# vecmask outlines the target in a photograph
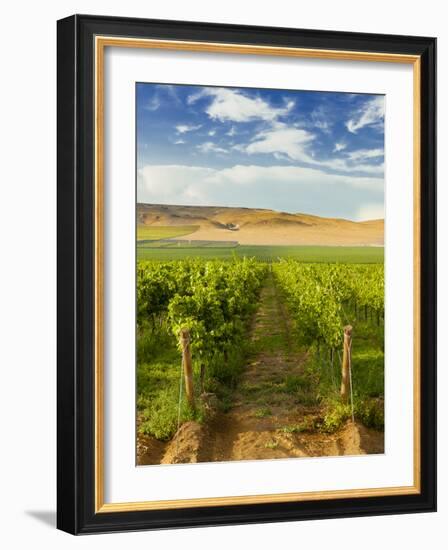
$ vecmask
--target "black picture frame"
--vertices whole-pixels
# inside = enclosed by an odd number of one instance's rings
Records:
[[[58,73],[57,81],[58,103],[57,111],[58,247],[58,287],[57,298],[58,332],[57,415],[58,419],[57,494],[57,527],[71,534],[299,520],[426,512],[436,511],[436,100],[436,38],[263,27],[78,15],[57,21]],[[95,397],[94,384],[95,246],[94,235],[95,213],[94,177],[95,151],[94,104],[94,39],[96,35],[253,45],[416,55],[421,59],[421,204],[420,208],[421,258],[420,287],[421,389],[421,489],[419,494],[364,497],[303,501],[95,513],[95,442],[94,437]]]

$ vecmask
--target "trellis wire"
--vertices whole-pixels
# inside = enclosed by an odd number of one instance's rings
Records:
[[[354,411],[353,390],[352,378],[351,357],[351,340],[350,342],[348,355],[349,367],[349,375],[350,385],[351,405],[352,421],[354,424]]]
[[[178,434],[180,426],[181,410],[182,393],[183,377],[183,359],[181,362],[180,370],[179,391],[178,410],[177,427],[176,448],[176,455],[178,452],[179,439]]]

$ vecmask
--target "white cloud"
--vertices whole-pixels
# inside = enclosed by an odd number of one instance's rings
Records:
[[[308,149],[315,136],[306,130],[290,127],[282,123],[277,122],[274,128],[260,132],[250,144],[238,144],[232,148],[250,154],[272,154],[278,160],[289,160],[309,164],[315,167],[324,168],[340,172],[360,172],[381,175],[384,169],[384,165],[363,164],[361,161],[380,156],[379,150],[366,150],[351,152],[352,156],[345,159],[338,158],[323,160],[316,159]]]
[[[380,219],[384,219],[384,205],[379,203],[371,203],[362,206],[358,209],[356,217],[358,221],[364,221]]]
[[[188,132],[190,132],[201,128],[202,125],[192,125],[183,124],[175,126],[177,133],[182,134]]]
[[[153,111],[155,111],[160,107],[161,103],[158,97],[156,96],[155,96],[147,103],[146,107],[145,105],[146,110]]]
[[[227,131],[226,135],[232,137],[236,135],[237,133],[236,129],[233,125],[228,132]]]
[[[368,174],[372,174],[382,176],[384,172],[384,163],[378,164],[377,165],[371,164],[357,164],[349,161],[345,159],[329,159],[331,160],[319,161],[313,161],[316,166],[324,167],[333,170],[351,173],[356,172],[362,172]]]
[[[210,104],[206,107],[205,111],[211,119],[222,122],[226,121],[243,122],[254,120],[259,120],[272,121],[290,112],[294,105],[294,101],[288,101],[284,107],[274,107],[259,97],[250,97],[238,91],[224,88],[204,88],[198,92],[189,96],[187,100],[187,104],[192,104],[201,98],[210,96],[212,100]]]
[[[194,104],[197,101],[205,96],[210,95],[209,93],[209,89],[207,88],[201,88],[196,92],[192,94],[187,97],[187,104],[190,105]]]
[[[331,125],[330,118],[329,114],[323,106],[322,106],[311,112],[311,116],[312,126],[327,134],[331,134]]]
[[[276,128],[271,129],[260,132],[250,144],[243,146],[243,150],[249,154],[264,153],[270,153],[278,155],[285,155],[292,160],[307,162],[313,162],[312,158],[305,150],[308,144],[314,139],[314,135],[303,129],[292,128],[285,125],[277,125]]]
[[[148,165],[137,171],[137,194],[139,202],[170,204],[201,204],[207,195],[207,190],[204,186],[204,182],[214,174],[216,170],[200,167],[187,166],[177,165]]]
[[[187,143],[184,141],[186,140],[181,139],[179,139],[173,142],[175,143],[173,144],[178,145]]]
[[[225,154],[229,152],[227,150],[216,145],[212,142],[206,142],[197,146],[198,150],[202,152],[203,153],[208,153],[212,152],[217,153],[223,153]]]
[[[353,133],[357,133],[358,130],[366,126],[382,127],[385,111],[385,104],[383,96],[379,96],[364,103],[364,105],[355,113],[351,119],[346,122],[346,126],[349,132]]]
[[[326,121],[315,121],[314,126],[316,128],[322,131],[327,134],[330,134],[331,132],[330,128],[331,128],[330,124]]]
[[[216,134],[216,130],[214,129],[213,129],[209,131],[208,134],[208,135],[212,137],[213,136]]]
[[[368,160],[369,159],[383,157],[384,155],[384,149],[371,149],[369,150],[360,150],[349,152],[347,154],[348,159],[353,162],[360,161]]]
[[[326,193],[326,207],[334,212],[333,197],[338,200],[343,197],[344,208],[352,201],[353,217],[367,215],[367,210],[363,213],[359,208],[359,196],[367,193],[376,197],[382,196],[383,188],[383,178],[327,174],[319,169],[290,166],[274,166],[236,165],[230,168],[217,169],[193,166],[173,165],[148,165],[138,171],[138,201],[150,203],[211,205],[216,204],[254,207],[254,201],[259,207],[274,208],[288,197],[288,204],[293,211],[312,211],[305,204],[313,204],[317,214],[322,207],[322,193]]]
[[[338,152],[343,150],[346,149],[347,145],[345,143],[341,142],[337,143],[335,143],[333,150],[333,152]]]
[[[165,94],[169,96],[171,102],[174,101],[177,105],[181,105],[181,102],[179,98],[176,90],[176,86],[167,84],[160,84],[155,86],[160,94]]]

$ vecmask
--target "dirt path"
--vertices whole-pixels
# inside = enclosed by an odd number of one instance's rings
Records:
[[[248,364],[237,389],[234,393],[232,406],[229,411],[218,415],[210,427],[210,445],[208,453],[210,460],[237,460],[291,456],[301,456],[305,454],[300,445],[292,445],[290,434],[281,430],[293,425],[302,417],[288,389],[288,382],[291,386],[303,376],[304,354],[292,347],[289,318],[283,303],[280,299],[272,275],[270,273],[260,296],[260,306],[254,318],[251,337],[251,346],[253,350],[248,360]]]
[[[305,371],[306,354],[298,348],[292,336],[291,322],[287,308],[270,272],[260,295],[259,307],[254,317],[251,334],[251,349],[246,368],[236,389],[228,412],[218,412],[206,427],[192,422],[185,424],[168,444],[149,442],[149,448],[153,449],[141,463],[161,463],[200,462],[265,459],[296,457],[375,453],[383,452],[383,436],[362,426],[349,423],[336,434],[319,433],[309,429],[322,414],[321,406],[315,399],[314,385]]]

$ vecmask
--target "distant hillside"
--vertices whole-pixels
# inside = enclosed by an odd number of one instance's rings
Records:
[[[184,235],[176,238],[186,240],[237,241],[241,244],[264,245],[281,245],[380,246],[384,245],[384,220],[371,220],[364,222],[355,222],[343,219],[326,218],[300,213],[294,214],[264,209],[258,209],[227,207],[137,204],[137,223],[142,226],[162,227],[171,226],[195,226],[194,235]]]

